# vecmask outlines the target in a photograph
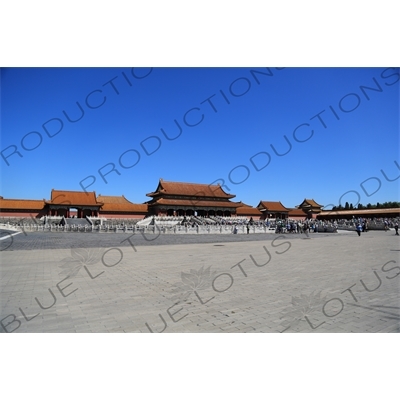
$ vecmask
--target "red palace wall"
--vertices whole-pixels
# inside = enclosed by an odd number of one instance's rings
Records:
[[[38,211],[27,210],[27,211],[20,210],[18,211],[0,211],[0,217],[8,217],[12,218],[13,217],[20,217],[31,218],[31,217],[35,218],[39,218],[45,215],[45,214],[42,210]]]

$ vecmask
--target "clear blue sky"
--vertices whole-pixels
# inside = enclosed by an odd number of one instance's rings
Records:
[[[51,189],[81,190],[80,181],[93,174],[97,181],[87,189],[106,195],[124,195],[133,202],[146,202],[145,193],[155,190],[158,179],[210,183],[222,177],[237,199],[255,206],[261,200],[281,200],[288,208],[297,205],[306,197],[312,197],[323,205],[336,204],[344,193],[353,190],[360,194],[362,204],[399,200],[399,179],[389,183],[382,175],[381,168],[394,180],[400,173],[394,161],[399,162],[399,82],[382,65],[400,66],[398,46],[398,13],[390,0],[363,3],[340,0],[333,3],[313,0],[276,2],[228,2],[205,1],[201,3],[178,1],[135,2],[130,8],[120,0],[105,4],[73,0],[68,3],[41,1],[3,2],[0,29],[0,66],[178,66],[245,66],[249,65],[326,66],[375,66],[380,68],[322,69],[272,69],[273,77],[261,76],[258,86],[248,69],[155,69],[143,80],[134,79],[129,68],[103,69],[1,69],[0,151],[14,145],[24,158],[15,154],[8,158],[9,165],[0,157],[1,183],[0,195],[9,198],[49,198]],[[305,356],[295,351],[305,348],[303,337],[294,344],[294,335],[288,339],[267,338],[265,350],[275,366],[289,357],[299,361],[307,374],[290,374],[292,387],[298,387],[311,373],[325,383],[326,377],[313,367],[322,356],[319,345],[326,345],[316,335]],[[182,365],[182,341],[194,351],[201,367],[209,366],[207,349],[215,349],[215,338],[196,339],[196,347],[185,338],[171,336],[158,347],[148,340],[134,349],[140,365],[148,363],[148,349],[158,348],[151,356],[165,355],[174,370]],[[259,354],[261,346],[238,343],[236,336],[228,350],[221,359],[227,380],[243,372],[233,370],[232,356],[244,359],[248,368],[240,377],[247,393],[258,394],[254,379],[250,354]],[[368,371],[361,350],[359,363],[347,372],[360,383],[354,389],[359,393]],[[139,150],[141,158],[136,166],[124,170],[119,164],[120,155],[130,149]],[[244,96],[234,97],[228,89],[237,78],[249,78],[252,87]],[[42,125],[56,117],[64,122],[63,128],[53,139],[47,136]],[[249,159],[260,151],[271,155],[270,165],[257,172]],[[151,136],[160,138],[162,146],[148,157],[139,144]],[[114,337],[109,336],[109,342],[101,337],[102,356],[125,354],[126,346],[116,353]],[[70,340],[63,348],[69,368],[77,349],[82,352],[82,341]],[[106,175],[107,185],[97,171],[108,163],[114,163],[121,174]],[[182,136],[169,142],[160,131],[175,132],[174,119],[182,125]],[[63,109],[74,118],[78,117],[77,100],[86,112],[80,122],[70,123],[63,114]],[[372,341],[378,355],[392,354],[395,347]],[[349,338],[341,336],[337,343],[340,355],[347,347],[354,355],[355,346],[348,347]],[[300,140],[307,138],[309,127],[315,134],[303,144],[293,140],[293,129],[306,122],[297,132]],[[368,101],[359,86],[375,86],[375,77],[383,92],[368,91]],[[230,88],[237,94],[245,92],[247,80],[241,79]],[[286,151],[285,134],[293,148],[286,156],[277,157],[270,145],[282,152]],[[187,117],[187,123],[193,123],[204,113],[204,121],[190,128],[183,122],[184,113],[196,107]],[[287,380],[276,375],[272,390],[278,394]],[[380,190],[368,198],[359,184],[372,177],[366,184],[371,194],[381,182]],[[85,103],[86,96],[97,89],[87,100],[94,107],[106,96],[106,102],[100,108],[90,109]],[[135,161],[131,151],[121,158],[126,165]],[[47,124],[50,134],[57,132],[57,119]],[[214,94],[216,114],[205,100]],[[168,383],[169,375],[156,370],[157,378]],[[356,202],[357,194],[347,194],[343,201]],[[322,112],[327,129],[314,116]],[[21,344],[20,338],[17,346],[11,346],[13,359]],[[108,82],[114,77],[119,96]],[[390,395],[391,384],[378,389]],[[41,134],[42,142],[34,151],[23,150],[37,146]],[[101,374],[98,363],[89,368]],[[191,367],[187,382],[192,382],[194,374]],[[174,348],[173,358],[163,350]],[[342,112],[357,106],[358,95],[360,105],[352,112]],[[225,103],[220,90],[226,94],[230,104]],[[120,380],[111,389],[124,387]],[[372,345],[370,336],[362,348]],[[125,81],[122,72],[130,79],[132,87]],[[338,112],[338,121],[328,106]],[[28,337],[27,350],[34,349]],[[282,359],[282,348],[289,349]],[[339,358],[330,365],[339,366]],[[2,152],[7,156],[13,149]]]
[[[342,195],[349,191],[358,192],[362,204],[399,200],[399,180],[387,182],[381,170],[392,180],[400,174],[395,162],[399,163],[399,69],[375,68],[264,68],[134,68],[121,68],[6,68],[1,70],[1,149],[9,164],[1,157],[1,195],[6,198],[49,199],[51,189],[82,190],[82,185],[103,195],[124,195],[131,201],[140,203],[149,200],[144,194],[155,190],[159,179],[210,184],[220,178],[239,201],[256,206],[260,200],[281,201],[286,207],[295,207],[305,198],[313,198],[322,205],[337,204]],[[357,203],[357,193],[351,192],[342,197],[342,202]],[[72,119],[78,119],[82,114],[75,102],[80,103],[85,114],[78,122],[69,122],[63,111]],[[182,134],[174,140],[167,140],[161,129],[171,138],[177,137],[179,131],[174,120],[182,127]],[[363,186],[369,195],[380,187],[375,194],[368,197],[359,185],[371,177]],[[285,156],[278,156],[271,146],[281,155],[290,149],[285,135],[293,148]],[[114,162],[117,172],[106,173],[113,168],[109,164]],[[107,184],[98,172],[101,167]],[[363,89],[363,85],[377,90]]]

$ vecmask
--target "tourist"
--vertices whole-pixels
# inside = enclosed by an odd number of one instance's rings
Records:
[[[248,223],[247,226],[247,234],[249,234],[250,228],[250,223]]]
[[[396,232],[395,235],[399,235],[398,230],[398,222],[396,222],[394,226],[395,232]]]
[[[356,229],[358,236],[361,236],[362,227],[360,222],[359,224],[358,222]]]

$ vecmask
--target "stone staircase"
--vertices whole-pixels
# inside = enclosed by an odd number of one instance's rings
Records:
[[[82,226],[91,226],[92,224],[85,218],[64,218],[65,223],[69,225]]]

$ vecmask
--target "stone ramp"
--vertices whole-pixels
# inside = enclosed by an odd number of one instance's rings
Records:
[[[81,226],[92,226],[86,218],[66,218],[64,219],[66,223],[66,224],[70,225]]]

